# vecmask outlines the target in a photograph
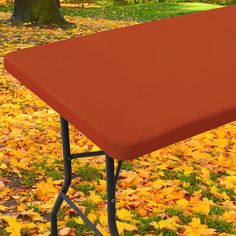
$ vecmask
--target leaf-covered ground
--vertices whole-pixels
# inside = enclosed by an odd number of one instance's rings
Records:
[[[182,235],[198,236],[203,235],[235,235],[236,228],[236,122],[226,125],[154,152],[129,162],[125,162],[121,171],[117,189],[117,223],[121,235],[130,236],[137,235],[163,235],[167,236]],[[1,62],[0,69],[0,151],[0,235],[38,235],[45,236],[50,234],[49,214],[63,180],[63,169],[59,123],[59,115],[4,70]],[[11,26],[6,20],[11,16],[7,13],[0,13],[0,56],[1,60],[6,53],[18,49],[54,41],[136,23],[137,22],[117,22],[106,20],[67,17],[69,21],[76,22],[77,28],[65,30],[23,26],[19,28]],[[71,199],[80,207],[105,235],[109,235],[106,217],[105,192],[105,171],[104,156],[73,160],[73,182],[68,194]],[[60,235],[93,235],[69,206],[65,202],[58,216],[59,222]],[[95,145],[70,125],[71,148],[73,153],[99,149]]]

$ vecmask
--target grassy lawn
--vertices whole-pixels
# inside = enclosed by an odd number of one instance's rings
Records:
[[[159,18],[163,18],[195,12],[221,7],[221,6],[217,5],[200,3],[166,3],[150,2],[152,3],[140,4],[136,4],[124,6],[116,6],[112,5],[106,6],[100,8],[76,9],[71,9],[67,8],[61,10],[65,15],[80,16],[85,17],[100,18],[104,18],[112,20],[134,20],[142,22],[154,20]]]
[[[178,15],[190,13],[217,8],[222,6],[210,4],[198,3],[167,3],[149,2],[151,3],[139,4],[135,4],[123,6],[106,5],[99,8],[63,8],[61,9],[64,15],[76,16],[87,17],[96,18],[94,19],[103,18],[113,20],[133,20],[141,22],[149,21],[154,20],[160,18],[172,17]],[[0,6],[0,10],[5,12],[12,11],[11,7],[4,6]]]

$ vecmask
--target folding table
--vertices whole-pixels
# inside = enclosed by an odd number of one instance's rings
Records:
[[[6,70],[37,95],[56,111],[60,114],[65,180],[51,214],[51,235],[57,235],[57,213],[64,199],[74,209],[97,235],[103,235],[66,195],[71,182],[71,160],[80,157],[106,155],[106,170],[108,221],[111,235],[118,235],[115,210],[115,186],[123,160],[130,160],[179,141],[235,120],[236,116],[236,97],[235,93],[236,83],[236,5],[150,22],[76,38],[68,39],[21,50],[7,54],[4,59],[4,65]],[[68,122],[69,122],[100,147],[102,151],[83,153],[71,154],[69,137]],[[114,159],[118,159],[118,165],[116,173],[114,173]]]

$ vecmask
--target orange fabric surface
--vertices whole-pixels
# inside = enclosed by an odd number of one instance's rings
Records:
[[[236,119],[236,4],[227,7],[160,20],[75,38],[25,49],[7,54],[4,59],[5,69],[59,113],[113,158],[126,160],[134,158],[232,121]]]

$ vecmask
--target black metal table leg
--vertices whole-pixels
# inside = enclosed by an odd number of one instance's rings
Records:
[[[57,215],[64,199],[75,211],[84,221],[93,232],[98,236],[102,236],[102,234],[96,227],[78,207],[66,196],[68,190],[72,181],[72,173],[71,160],[84,157],[93,156],[104,155],[105,153],[102,151],[89,152],[72,154],[70,152],[70,145],[69,132],[68,121],[61,116],[60,117],[61,132],[64,166],[64,175],[65,179],[52,210],[50,218],[51,222],[51,236],[58,236],[57,221]],[[116,172],[114,175],[114,159],[106,155],[106,172],[107,194],[108,223],[110,231],[111,236],[119,236],[116,224],[116,218],[115,195],[115,188],[121,167],[123,161],[119,160]]]
[[[68,190],[71,183],[71,176],[72,178],[71,169],[70,149],[69,133],[68,128],[68,122],[62,117],[60,117],[61,130],[62,142],[63,153],[64,167],[64,173],[65,179],[62,187],[61,190],[64,194],[66,194]],[[57,228],[57,214],[60,208],[63,201],[63,197],[62,199],[60,192],[57,198],[57,199],[50,216],[51,220],[51,234],[52,236],[56,236],[58,235]]]
[[[113,236],[119,236],[116,223],[116,209],[115,202],[116,204],[115,195],[115,185],[116,183],[114,173],[114,159],[113,159],[107,155],[106,156],[106,176],[107,194],[107,205],[108,219],[108,223],[110,231],[110,234]]]

